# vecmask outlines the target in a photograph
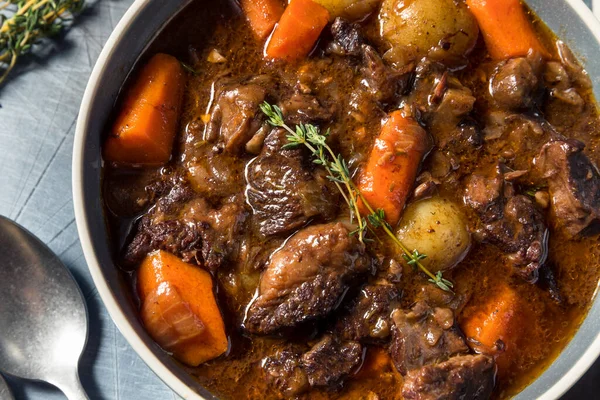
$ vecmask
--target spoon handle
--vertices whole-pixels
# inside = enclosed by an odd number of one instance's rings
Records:
[[[50,382],[64,393],[69,400],[89,400],[85,390],[81,384],[77,370],[63,373],[56,377]]]

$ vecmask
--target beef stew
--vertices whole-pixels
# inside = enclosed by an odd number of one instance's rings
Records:
[[[478,0],[290,0],[192,2],[154,41],[123,91],[104,146],[104,205],[116,263],[130,281],[143,323],[156,341],[218,398],[497,399],[514,396],[541,373],[564,348],[587,313],[600,278],[598,234],[600,211],[598,112],[588,76],[567,47],[518,1],[486,2],[511,5],[512,28],[500,39],[495,12]]]

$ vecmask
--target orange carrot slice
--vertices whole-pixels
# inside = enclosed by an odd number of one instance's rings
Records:
[[[106,161],[120,163],[146,165],[158,165],[168,162],[171,156],[172,148],[182,104],[183,92],[185,84],[185,76],[179,61],[170,55],[162,54],[157,54],[144,67],[126,96],[119,114],[109,136],[104,145],[104,157]]]
[[[197,266],[188,264],[168,252],[157,251],[150,254],[143,262],[138,272],[138,291],[142,305],[142,319],[150,335],[166,350],[172,352],[177,359],[191,366],[195,366],[223,354],[228,349],[228,342],[225,332],[224,323],[213,293],[213,282],[210,274]]]
[[[179,292],[167,282],[163,282],[152,292],[146,298],[143,304],[141,312],[142,321],[156,342],[165,350],[174,353],[175,357],[185,361],[188,348],[201,339],[206,329],[203,322],[192,312],[188,303],[184,301]]]
[[[469,313],[467,308],[467,317],[461,321],[461,326],[466,336],[474,340],[483,346],[481,349],[477,343],[472,345],[475,349],[484,353],[492,353],[495,357],[500,373],[507,370],[511,359],[517,350],[517,341],[527,323],[525,309],[522,301],[517,292],[506,284],[500,284],[483,305],[477,303],[475,312]],[[501,348],[496,349],[499,343]]]
[[[489,52],[493,59],[505,59],[527,55],[530,50],[538,51],[544,58],[550,58],[550,54],[538,38],[520,0],[465,0],[468,6],[478,22]]]
[[[413,118],[407,117],[400,111],[394,111],[383,127],[380,135],[376,140],[366,166],[359,178],[358,188],[364,197],[374,210],[382,209],[385,213],[387,222],[393,226],[398,223],[406,201],[414,184],[422,159],[430,149],[430,140],[428,134]],[[362,214],[369,214],[362,201],[358,203]]]
[[[322,6],[310,0],[291,0],[274,31],[266,51],[268,57],[275,59],[282,59],[288,61],[293,61],[301,59],[307,56],[315,45],[322,31],[328,23],[330,15],[328,11]]]
[[[241,0],[241,6],[244,12],[252,30],[257,38],[257,39],[262,40],[266,39],[271,33],[284,12],[284,6],[281,0]]]
[[[356,375],[356,379],[371,378],[378,378],[383,373],[393,371],[393,364],[391,358],[385,349],[378,347],[369,347],[366,354],[362,367]]]

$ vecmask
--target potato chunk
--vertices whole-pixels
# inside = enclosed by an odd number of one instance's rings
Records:
[[[338,17],[342,17],[353,20],[362,18],[373,12],[381,0],[313,0],[317,3],[326,8],[329,12],[333,20]]]
[[[440,61],[449,61],[468,54],[475,46],[479,32],[478,24],[466,5],[462,1],[450,0],[384,0],[379,16],[381,36],[389,42],[391,49],[387,56],[390,61],[401,63],[410,62],[426,55],[435,48]]]
[[[433,273],[452,268],[464,259],[471,246],[471,236],[468,230],[466,220],[460,209],[451,201],[439,197],[420,201],[410,204],[405,211],[397,231],[397,236],[410,250],[417,249],[420,253],[428,255],[421,263]]]

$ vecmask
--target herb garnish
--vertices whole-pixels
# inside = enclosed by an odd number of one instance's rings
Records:
[[[84,0],[0,0],[0,10],[6,9],[12,5],[16,6],[14,14],[9,18],[0,13],[0,84],[3,82],[15,65],[19,57],[31,50],[31,47],[44,37],[49,37],[57,34],[70,19],[81,10],[84,4]]]
[[[383,210],[374,210],[355,185],[346,162],[340,154],[336,155],[326,142],[330,131],[322,133],[318,127],[310,124],[303,124],[297,125],[295,131],[285,123],[281,109],[277,106],[265,102],[260,106],[263,113],[268,117],[268,121],[271,125],[285,129],[288,133],[287,138],[288,142],[282,149],[289,149],[304,146],[312,153],[314,163],[323,166],[329,174],[328,178],[336,185],[349,207],[351,221],[357,220],[358,228],[350,234],[357,235],[361,243],[370,240],[366,237],[367,233],[373,229],[382,229],[386,234],[403,252],[403,257],[412,268],[419,269],[429,277],[429,282],[436,284],[442,290],[452,292],[453,283],[444,278],[441,271],[434,275],[420,262],[428,256],[415,250],[411,252],[394,234],[391,227],[385,219],[385,214]],[[360,200],[369,213],[367,216],[361,215],[358,204]]]

